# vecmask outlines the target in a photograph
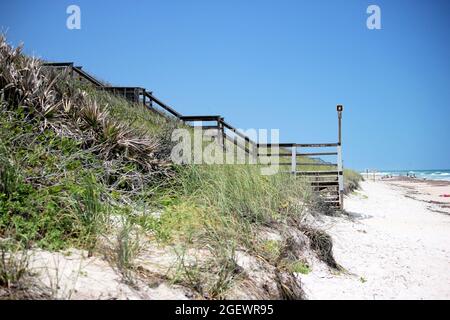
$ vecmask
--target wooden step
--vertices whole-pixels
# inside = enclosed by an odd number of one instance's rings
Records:
[[[317,181],[313,182],[311,182],[309,183],[313,186],[334,186],[339,185],[339,182],[337,181]]]
[[[296,171],[295,174],[300,175],[309,176],[313,176],[318,175],[316,176],[327,175],[338,175],[343,172],[341,171],[334,170],[330,171],[325,171]]]
[[[336,207],[340,207],[340,202],[338,201],[324,201],[324,203],[325,203],[329,206]]]
[[[338,192],[338,186],[312,186],[312,190],[316,192],[324,191],[329,192]]]

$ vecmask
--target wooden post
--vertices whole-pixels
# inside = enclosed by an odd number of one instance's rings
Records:
[[[258,164],[259,162],[259,148],[257,144],[258,143],[251,143],[249,140],[248,142],[244,140],[244,145],[245,147],[248,143],[249,157],[249,164]]]
[[[221,137],[221,141],[224,154],[226,151],[225,139],[226,141],[225,132],[225,131],[223,123],[224,118],[222,117],[220,118],[219,118],[217,122],[218,128],[218,133]]]
[[[291,170],[292,174],[296,175],[296,164],[297,152],[296,147],[294,144],[291,148]]]
[[[338,173],[339,193],[340,205],[342,211],[344,208],[344,181],[343,170],[342,149],[342,138],[341,131],[342,125],[341,125],[343,106],[338,104],[337,108],[338,116],[338,143],[337,150],[338,156],[337,154]]]

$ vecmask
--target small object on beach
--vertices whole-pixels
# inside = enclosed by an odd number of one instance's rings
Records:
[[[441,197],[450,197],[450,194],[443,194],[441,195],[439,196]]]

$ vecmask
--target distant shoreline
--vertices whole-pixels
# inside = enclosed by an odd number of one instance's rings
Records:
[[[402,176],[395,176],[391,178],[386,178],[382,179],[382,180],[394,182],[397,181],[408,182],[412,183],[423,182],[428,184],[431,186],[450,186],[450,181],[448,180],[438,180],[423,178],[415,177],[417,178]]]
[[[391,179],[408,179],[412,178],[416,181],[431,181],[446,182],[450,185],[450,172],[449,168],[444,170],[404,170],[390,171],[386,170],[363,172],[359,173],[366,179],[373,180],[384,179],[382,180]]]

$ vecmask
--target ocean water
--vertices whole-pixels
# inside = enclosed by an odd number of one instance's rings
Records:
[[[441,170],[392,170],[394,171],[386,170],[381,170],[376,174],[379,175],[406,176],[407,173],[415,175],[417,179],[437,180],[441,180],[450,181],[450,169],[443,169]],[[361,172],[365,177],[366,172]]]

